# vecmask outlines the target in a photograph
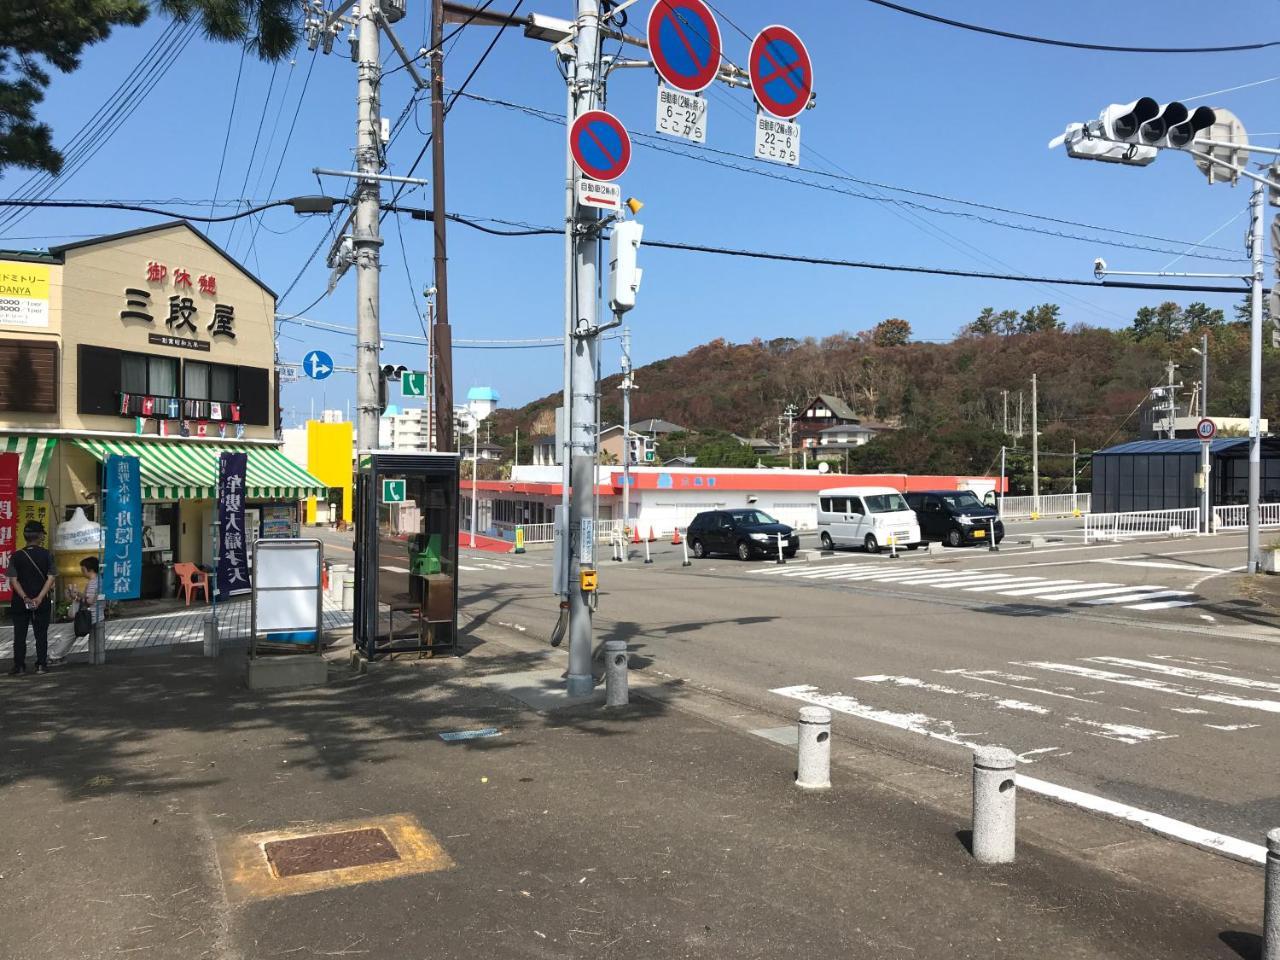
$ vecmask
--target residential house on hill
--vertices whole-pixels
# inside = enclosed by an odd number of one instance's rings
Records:
[[[820,445],[823,431],[833,427],[858,425],[860,421],[854,410],[844,399],[831,395],[822,394],[813,398],[801,411],[794,422],[793,441],[796,447],[814,448]]]

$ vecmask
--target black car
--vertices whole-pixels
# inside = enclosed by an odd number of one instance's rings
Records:
[[[1004,537],[1004,527],[995,508],[985,505],[972,491],[923,491],[904,494],[908,504],[915,512],[919,521],[922,537],[927,540],[939,540],[953,547],[989,542],[992,535],[998,545]]]
[[[782,537],[782,549],[784,557],[794,557],[798,548],[798,537],[793,528],[754,508],[744,508],[701,512],[695,517],[686,531],[689,548],[695,557],[704,558],[715,553],[735,554],[743,561],[759,556],[777,557],[779,533]]]

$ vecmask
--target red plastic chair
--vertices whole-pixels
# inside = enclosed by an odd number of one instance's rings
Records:
[[[197,591],[203,592],[205,602],[210,603],[208,575],[202,571],[193,563],[174,563],[174,570],[180,582],[180,589],[184,592],[187,606],[191,604],[192,594]]]

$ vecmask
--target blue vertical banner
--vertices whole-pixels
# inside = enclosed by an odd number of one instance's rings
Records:
[[[249,591],[251,587],[247,558],[248,540],[245,534],[245,482],[247,466],[247,452],[231,453],[220,454],[217,490],[218,528],[217,592],[220,600]]]
[[[139,457],[110,455],[104,460],[104,505],[103,546],[104,565],[102,571],[103,595],[108,599],[135,599],[140,596],[142,557],[142,512]]]

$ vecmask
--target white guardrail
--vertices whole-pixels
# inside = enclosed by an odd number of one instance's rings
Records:
[[[1217,506],[1213,507],[1213,531],[1242,530],[1248,527],[1247,504],[1234,505]],[[1259,508],[1259,526],[1263,528],[1280,526],[1280,503],[1260,503]]]
[[[1175,509],[1120,513],[1085,514],[1085,543],[1104,539],[1117,541],[1128,537],[1135,537],[1159,535],[1177,536],[1198,533],[1199,511],[1196,507]]]
[[[1039,498],[1039,510],[1035,510],[1035,498],[1031,496],[1003,497],[998,500],[1001,519],[1026,519],[1033,517],[1033,512],[1042,517],[1065,516],[1072,516],[1077,512],[1087,515],[1091,506],[1091,494],[1087,493],[1044,495]]]

